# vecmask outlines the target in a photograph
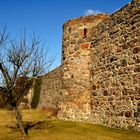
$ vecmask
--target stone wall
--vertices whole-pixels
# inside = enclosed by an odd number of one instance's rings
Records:
[[[42,79],[42,82],[40,94],[40,98],[38,106],[39,109],[43,108],[45,109],[49,108],[58,109],[58,105],[61,100],[63,96],[62,95],[62,78],[61,80],[62,76],[61,67],[59,67],[45,75]]]
[[[66,22],[63,27],[63,38],[62,69],[63,89],[64,97],[60,105],[60,109],[58,117],[61,118],[75,120],[89,120],[91,117],[90,96],[91,91],[90,82],[90,72],[88,68],[89,63],[91,63],[90,56],[90,42],[92,38],[92,31],[93,27],[94,27],[108,17],[109,16],[105,14],[101,14],[101,15],[82,17]]]
[[[90,66],[92,78],[91,106],[92,110],[92,118],[93,122],[97,124],[106,125],[112,127],[139,129],[140,131],[140,0],[136,0],[131,3],[127,5],[112,15],[111,14],[110,18],[104,21],[93,29],[93,34],[91,50],[91,56],[92,62]]]
[[[103,14],[92,16],[82,17],[68,21],[64,24],[63,29],[62,66],[45,75],[43,78],[40,99],[38,108],[50,108],[59,109],[58,118],[63,119],[68,119],[77,121],[86,120],[98,124],[126,129],[130,128],[135,130],[140,131],[140,0],[134,0],[121,9],[110,16]]]

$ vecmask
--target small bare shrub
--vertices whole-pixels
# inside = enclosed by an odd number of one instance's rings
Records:
[[[48,118],[57,117],[58,111],[58,109],[57,108],[49,107],[42,106],[40,109],[41,111],[45,113],[45,114]]]

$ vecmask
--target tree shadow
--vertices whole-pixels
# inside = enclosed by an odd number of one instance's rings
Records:
[[[23,121],[24,128],[27,135],[28,135],[29,130],[34,129],[40,129],[38,130],[45,129],[50,129],[54,127],[52,123],[50,122],[52,121],[32,121],[34,122],[27,121]],[[15,132],[19,132],[20,130],[19,126],[17,125],[19,124],[15,124],[12,126],[7,125],[5,126],[11,129],[11,130]]]

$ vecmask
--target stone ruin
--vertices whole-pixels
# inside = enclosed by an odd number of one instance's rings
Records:
[[[45,75],[42,79],[40,98],[38,108],[42,108],[43,107],[57,109],[58,111],[57,117],[61,119],[80,121],[85,121],[106,126],[127,129],[132,129],[140,132],[140,0],[133,0],[133,1],[111,15],[103,14],[86,16],[74,19],[67,22],[63,25],[62,65],[54,70]]]

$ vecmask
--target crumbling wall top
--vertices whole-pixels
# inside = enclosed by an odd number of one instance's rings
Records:
[[[96,15],[92,15],[86,16],[82,16],[78,18],[72,19],[64,23],[63,28],[66,28],[67,26],[71,26],[75,24],[85,24],[99,20],[103,20],[109,17],[109,15],[107,14],[100,14]]]

